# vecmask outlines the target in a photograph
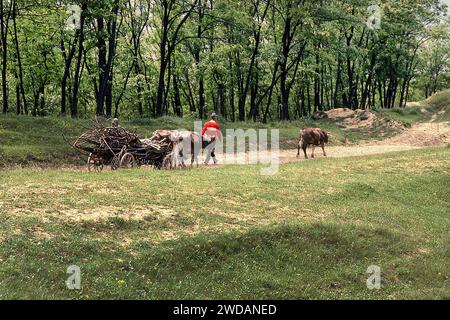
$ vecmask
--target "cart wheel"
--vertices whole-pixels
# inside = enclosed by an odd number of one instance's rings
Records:
[[[87,162],[88,170],[89,172],[94,171],[99,172],[103,170],[103,163],[99,160],[91,153],[90,154]]]
[[[135,166],[136,164],[136,162],[134,156],[130,153],[125,153],[122,157],[120,161],[120,167],[123,168],[131,168]]]

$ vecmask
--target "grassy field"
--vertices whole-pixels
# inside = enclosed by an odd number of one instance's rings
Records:
[[[450,148],[429,148],[418,150],[348,158],[332,158],[282,164],[276,176],[260,176],[260,166],[226,166],[178,171],[159,171],[146,168],[88,173],[72,165],[84,163],[85,159],[70,147],[70,142],[91,125],[89,120],[0,116],[0,299],[308,299],[450,299],[450,219],[449,192]],[[380,140],[401,130],[398,126],[389,126],[393,122],[409,127],[423,121],[449,121],[450,89],[404,109],[374,110],[377,122],[371,127],[345,130],[340,119],[315,121],[307,119],[298,122],[261,124],[223,123],[223,128],[280,128],[281,148],[293,148],[299,128],[320,126],[332,134],[331,144],[340,145],[345,138],[354,143],[364,140]],[[157,120],[146,119],[124,122],[121,124],[146,138],[156,129],[193,129],[194,120],[165,117]],[[68,290],[65,284],[69,264],[81,267],[82,290]],[[380,266],[382,274],[381,290],[366,289],[367,268],[372,265]]]
[[[226,166],[215,169],[200,168],[189,171],[157,171],[142,168],[90,174],[76,170],[35,169],[0,170],[0,298],[89,299],[103,298],[144,299],[200,298],[285,299],[405,299],[450,299],[449,231],[450,221],[448,197],[450,148],[431,148],[386,155],[355,158],[326,159],[281,165],[279,174],[272,177],[259,175],[259,166]],[[66,268],[73,263],[80,266],[82,274],[82,290],[72,291],[65,288]],[[371,264],[381,266],[382,282],[380,291],[366,289],[367,269]]]

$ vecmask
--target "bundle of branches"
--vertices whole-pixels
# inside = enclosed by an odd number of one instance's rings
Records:
[[[153,161],[158,163],[157,167],[159,168],[168,166],[171,159],[171,155],[175,144],[181,141],[181,137],[177,131],[167,130],[156,130],[152,135],[152,137],[141,141],[144,145],[148,146],[152,146],[155,150],[152,155],[147,154],[145,157],[147,158],[153,159]],[[161,156],[156,159],[154,159],[156,155],[157,153]]]
[[[73,145],[74,148],[82,152],[93,154],[98,158],[102,159],[105,164],[111,164],[112,168],[117,168],[123,155],[126,153],[132,154],[136,163],[153,165],[158,168],[162,167],[166,158],[171,152],[173,148],[173,143],[170,139],[153,138],[141,141],[137,135],[121,127],[102,127],[97,124],[94,128],[84,133],[77,139]]]
[[[142,144],[137,135],[132,133],[121,127],[113,128],[97,127],[84,133],[77,139],[73,146],[77,149],[83,152],[96,154],[96,155],[105,159],[110,159],[121,151],[125,145],[127,149],[140,148]]]
[[[136,155],[140,158],[142,163],[152,165],[158,168],[164,167],[169,159],[172,152],[175,143],[168,138],[155,137],[157,136],[153,135],[150,139],[141,140],[143,147],[136,150]]]

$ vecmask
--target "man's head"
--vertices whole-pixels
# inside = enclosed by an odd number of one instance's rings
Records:
[[[214,111],[211,115],[211,118],[216,121],[217,119],[218,121],[219,117]]]

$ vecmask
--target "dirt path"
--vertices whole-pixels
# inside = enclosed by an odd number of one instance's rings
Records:
[[[365,145],[343,146],[332,146],[326,147],[327,158],[336,158],[349,157],[364,156],[411,150],[423,148],[422,147],[403,145],[388,145],[381,144],[377,145]],[[230,164],[232,159],[239,164],[250,163],[248,159],[258,159],[257,153],[239,153],[233,158],[233,156],[219,155],[219,164]],[[297,153],[297,149],[279,150],[279,159],[280,163],[289,163],[307,160],[304,157],[302,149],[299,159],[296,157]],[[324,158],[323,153],[320,147],[316,147],[315,152],[315,158]],[[308,157],[310,158],[312,149],[310,147],[307,151]]]
[[[326,147],[327,157],[332,158],[352,157],[373,155],[387,153],[392,152],[405,151],[409,150],[420,149],[420,147],[409,146],[403,145],[357,145],[355,146],[336,146]],[[304,156],[302,150],[299,159],[296,158],[297,150],[280,150],[280,162],[285,163],[294,162],[304,160]],[[324,157],[321,148],[316,148],[315,153],[315,157],[318,158]],[[307,149],[308,157],[310,157],[311,153],[311,149]]]
[[[409,128],[404,130],[399,134],[387,139],[379,141],[372,141],[362,142],[356,145],[340,146],[330,146],[326,147],[326,152],[328,157],[333,158],[349,157],[382,154],[386,153],[419,149],[427,147],[447,146],[450,142],[450,122],[436,122],[438,115],[434,115],[430,122],[416,124]],[[299,158],[296,157],[297,153],[296,149],[280,150],[279,157],[281,163],[295,162],[305,160],[302,150]],[[320,147],[316,147],[315,154],[316,158],[322,158],[323,154]],[[249,159],[249,153],[236,155],[238,160]],[[309,158],[311,154],[310,147],[307,151]],[[255,159],[257,155],[253,155],[251,159]]]
[[[430,122],[415,124],[411,128],[405,129],[400,133],[390,138],[378,141],[365,141],[355,145],[333,146],[326,146],[326,150],[328,158],[356,157],[419,149],[429,147],[446,146],[450,144],[450,122],[438,122],[439,114],[432,117]],[[244,164],[257,163],[258,157],[257,153],[239,153],[235,155],[218,154],[219,166],[208,166],[204,168],[214,168],[219,167],[225,164]],[[284,149],[279,151],[279,159],[280,163],[289,163],[293,162],[304,161],[305,159],[302,150],[299,158],[296,157],[297,153],[297,149]],[[316,147],[315,154],[316,158],[323,158],[323,154],[320,147]],[[205,155],[200,155],[199,162],[202,165]],[[71,167],[64,169],[73,170],[80,170],[79,166],[75,168]],[[312,150],[309,147],[307,151],[309,158]]]
[[[433,116],[432,121],[415,125],[411,128],[403,131],[399,134],[385,140],[373,143],[379,145],[388,145],[392,144],[401,145],[420,147],[444,146],[450,144],[450,122],[435,122],[436,116]]]

